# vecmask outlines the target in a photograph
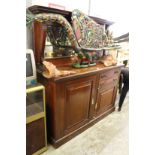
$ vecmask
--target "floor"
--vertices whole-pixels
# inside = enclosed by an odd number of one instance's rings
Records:
[[[48,147],[48,150],[41,155],[128,155],[128,113],[129,109],[128,104],[129,100],[129,96],[127,95],[123,105],[122,110],[121,112],[116,111],[112,113],[96,124],[82,133],[63,145],[57,149],[54,149],[49,143]],[[116,102],[116,106],[117,108],[118,98],[120,96],[117,96]]]

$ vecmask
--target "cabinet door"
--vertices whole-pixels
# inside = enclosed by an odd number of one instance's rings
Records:
[[[64,129],[65,134],[66,134],[77,129],[82,126],[89,121],[90,118],[92,114],[91,113],[92,98],[94,97],[94,90],[96,77],[94,76],[90,77],[89,77],[71,81],[71,82],[66,83],[65,88],[65,118],[64,122],[65,126],[65,131]]]
[[[96,104],[95,109],[96,107],[96,114],[99,115],[104,114],[105,112],[113,107],[114,107],[114,99],[115,87],[112,87],[107,90],[99,90],[98,92]]]

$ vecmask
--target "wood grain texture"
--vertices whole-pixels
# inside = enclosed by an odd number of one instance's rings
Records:
[[[48,138],[50,143],[52,143],[55,147],[59,147],[61,145],[65,142],[86,129],[94,123],[92,122],[96,122],[114,110],[114,104],[116,95],[117,85],[118,80],[121,67],[119,66],[115,67],[103,68],[99,70],[91,70],[90,72],[86,70],[79,74],[75,76],[70,76],[67,78],[61,78],[58,80],[51,79],[47,79],[40,75],[38,75],[38,81],[44,85],[46,90],[47,118]],[[107,75],[105,76],[109,78],[102,78],[102,75]],[[98,104],[96,108],[94,107]]]
[[[34,24],[33,32],[34,38],[34,52],[36,64],[40,64],[41,63],[43,58],[44,58],[44,50],[45,46],[46,34],[46,25],[45,27],[42,23],[35,21]]]
[[[47,133],[49,142],[53,144],[56,147],[58,147],[67,141],[80,133],[113,111],[114,111],[114,104],[116,96],[117,88],[117,84],[121,68],[124,65],[120,65],[105,67],[101,63],[97,63],[97,65],[88,68],[84,68],[76,69],[71,66],[72,62],[71,58],[61,58],[59,59],[47,59],[51,62],[61,71],[75,71],[76,73],[72,75],[65,76],[55,77],[48,79],[43,77],[39,72],[37,76],[38,82],[42,83],[45,87],[46,95],[46,103],[47,125]],[[36,63],[41,63],[42,61],[44,50],[46,34],[46,26],[36,22],[34,24],[34,48]],[[29,8],[34,14],[41,13],[57,13],[63,15],[71,23],[71,12],[39,6],[33,6]],[[111,23],[108,21],[93,17],[92,18],[100,24],[105,24],[107,28]]]
[[[45,147],[45,131],[44,118],[41,118],[41,119],[34,121],[26,125],[26,155],[31,155],[44,147]]]

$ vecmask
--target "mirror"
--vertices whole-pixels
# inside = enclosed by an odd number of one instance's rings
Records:
[[[67,33],[65,28],[60,24],[55,22],[50,22],[47,27],[47,32],[44,53],[44,57],[45,59],[52,58],[58,58],[67,57],[71,57],[75,52],[72,47],[71,44],[71,43],[68,37],[68,33]]]

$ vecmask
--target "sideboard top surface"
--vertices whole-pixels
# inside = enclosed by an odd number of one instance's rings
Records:
[[[57,81],[61,81],[69,79],[81,77],[82,76],[93,75],[99,72],[103,72],[109,70],[123,67],[124,66],[123,64],[119,64],[115,66],[104,67],[104,65],[100,63],[99,63],[95,66],[94,66],[86,68],[75,68],[71,66],[57,67],[58,70],[63,71],[73,71],[77,73],[65,76],[56,77],[48,79],[46,80],[51,80],[56,82]]]

